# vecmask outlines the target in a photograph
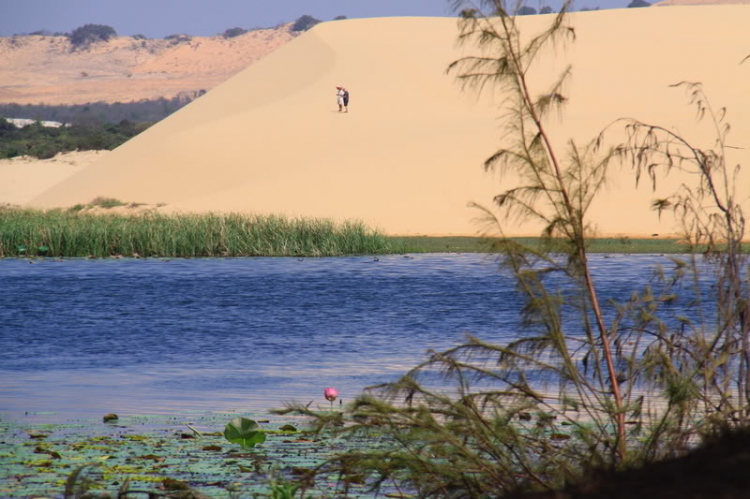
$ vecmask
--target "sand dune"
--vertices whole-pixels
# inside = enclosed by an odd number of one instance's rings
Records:
[[[26,156],[0,160],[0,204],[20,205],[26,203],[48,189],[110,153],[109,151],[86,151],[82,152],[61,153],[52,158],[43,160]]]
[[[182,39],[141,39],[123,36],[94,44],[87,48],[72,51],[69,38],[61,36],[24,36],[0,38],[0,102],[26,104],[81,104],[91,102],[127,102],[145,99],[170,98],[180,94],[192,95],[199,91],[211,89],[294,38],[297,33],[290,31],[291,24],[274,29],[255,30],[234,38],[212,37],[186,37]]]
[[[53,207],[91,201],[96,196],[115,197],[127,202],[167,203],[166,209],[182,211],[218,210],[361,219],[392,234],[476,234],[482,227],[474,220],[480,212],[467,206],[470,201],[490,206],[495,195],[516,181],[483,172],[482,161],[496,150],[500,129],[497,106],[503,95],[477,97],[473,92],[462,92],[454,77],[445,74],[445,67],[463,52],[455,46],[456,20],[444,18],[387,18],[324,23],[304,34],[107,156],[30,201],[32,206]],[[564,151],[569,138],[587,142],[616,117],[629,116],[675,128],[701,146],[713,145],[710,127],[697,125],[684,92],[667,86],[681,80],[701,80],[716,106],[727,106],[733,128],[729,145],[746,148],[750,130],[750,102],[745,96],[750,77],[750,63],[739,64],[750,51],[745,32],[750,22],[750,6],[615,10],[577,13],[570,18],[578,37],[572,47],[548,56],[538,74],[541,87],[570,62],[574,73],[569,90],[571,101],[563,120],[550,125],[556,142]],[[631,172],[624,168],[613,176],[607,191],[590,211],[600,234],[666,234],[677,230],[669,216],[660,221],[649,208],[650,200],[690,178],[672,174],[656,195],[643,186],[636,190]],[[750,198],[750,154],[747,149],[730,149],[732,162],[747,165],[742,180],[744,200]],[[334,85],[343,83],[351,92],[350,114],[336,112]],[[521,20],[524,29],[534,30],[550,20],[550,16],[531,16]],[[533,233],[540,228],[527,224],[508,226],[510,233]]]

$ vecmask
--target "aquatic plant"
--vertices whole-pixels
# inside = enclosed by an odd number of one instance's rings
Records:
[[[190,433],[175,430],[174,415],[157,414],[124,417],[117,426],[101,424],[94,420],[85,419],[40,425],[27,419],[15,422],[0,416],[0,431],[3,435],[4,446],[0,453],[0,488],[3,498],[56,497],[114,497],[128,498],[165,497],[194,497],[235,498],[268,497],[276,491],[277,497],[307,497],[313,480],[307,480],[307,472],[343,448],[364,446],[366,442],[354,440],[345,441],[322,434],[313,439],[306,433],[291,436],[282,423],[300,419],[265,421],[266,413],[248,417],[261,423],[267,436],[264,444],[249,451],[226,441],[222,433],[227,421],[233,418],[232,413],[210,412],[180,414],[192,424],[204,429],[202,438],[190,438]],[[315,478],[320,489],[327,489],[337,478],[319,475]],[[316,497],[331,497],[322,490]]]
[[[331,411],[333,411],[333,403],[339,395],[339,391],[332,387],[329,387],[324,390],[324,397],[330,402],[331,406]]]
[[[234,419],[227,424],[223,433],[226,440],[230,442],[240,444],[243,449],[248,449],[253,447],[258,444],[265,442],[266,438],[266,434],[260,429],[256,421],[249,419],[240,417]]]
[[[493,207],[476,206],[483,211],[489,232],[502,236],[494,245],[501,254],[501,267],[513,277],[525,303],[520,313],[524,327],[516,341],[495,345],[470,336],[463,344],[444,352],[435,352],[399,380],[369,389],[335,419],[295,405],[288,409],[316,418],[321,428],[346,419],[346,433],[378,436],[391,444],[381,449],[344,452],[322,468],[349,476],[366,475],[374,489],[388,482],[421,497],[488,497],[530,490],[552,490],[580,479],[590,469],[616,470],[684,454],[705,435],[748,423],[750,413],[750,289],[747,274],[747,257],[740,244],[745,231],[744,216],[733,187],[737,172],[727,167],[724,112],[713,113],[698,85],[688,84],[694,102],[715,127],[718,139],[715,149],[700,149],[667,128],[624,120],[625,141],[612,140],[612,127],[583,147],[570,141],[567,155],[558,154],[545,119],[568,101],[562,90],[572,71],[567,67],[541,97],[532,96],[529,76],[544,49],[574,40],[575,31],[567,22],[568,1],[545,29],[536,34],[520,33],[512,7],[500,0],[480,1],[487,13],[462,0],[453,3],[463,9],[459,41],[477,43],[481,55],[461,58],[449,67],[467,87],[503,90],[506,127],[500,149],[484,162],[487,170],[514,171],[522,183],[495,196]],[[635,181],[676,168],[692,170],[700,180],[699,188],[685,189],[655,205],[658,210],[673,209],[682,220],[691,255],[686,259],[673,258],[673,269],[656,269],[654,280],[626,294],[620,302],[601,303],[588,259],[590,229],[586,213],[605,183],[610,166],[624,161],[633,162]],[[540,245],[502,237],[505,220],[517,218],[542,222]],[[676,316],[669,305],[680,299],[692,304],[695,317]],[[701,264],[697,250],[703,249],[708,262]]]
[[[301,484],[286,480],[283,477],[279,478],[272,476],[269,483],[270,493],[270,499],[293,499],[297,496],[297,492],[300,492],[299,499],[304,499],[304,494]]]
[[[266,216],[235,213],[177,214],[171,215],[154,212],[135,214],[94,214],[83,211],[52,210],[44,211],[0,206],[0,256],[108,257],[114,256],[168,257],[255,256],[325,256],[386,253],[399,249],[385,237],[357,221],[336,222],[326,219],[299,218],[295,219],[270,215]]]

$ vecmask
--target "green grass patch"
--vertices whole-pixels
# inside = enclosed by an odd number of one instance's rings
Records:
[[[437,237],[416,236],[412,237],[388,237],[393,247],[400,248],[407,253],[486,253],[495,252],[492,245],[500,240],[493,238],[469,237]],[[640,238],[633,239],[625,237],[619,238],[606,238],[590,239],[588,248],[590,253],[652,254],[683,254],[689,252],[689,246],[674,239]],[[534,247],[540,244],[541,238],[524,237],[509,239]],[[750,251],[750,243],[745,243],[745,251]]]
[[[172,257],[277,256],[332,256],[362,254],[383,254],[402,251],[397,244],[359,222],[336,223],[326,219],[290,219],[278,216],[255,216],[240,214],[191,214],[169,215],[152,212],[137,214],[92,214],[85,211],[57,210],[44,211],[14,208],[0,208],[0,256],[108,257],[113,256]]]
[[[106,209],[123,206],[127,204],[115,198],[97,197],[89,203],[89,206],[94,207],[100,207]],[[75,205],[73,211],[81,211],[76,208],[80,205]]]
[[[107,213],[91,213],[87,210],[93,206],[109,208],[128,204],[111,198],[98,198],[87,205],[78,205],[70,209],[45,211],[10,207],[0,208],[0,257],[109,257],[113,256],[168,257],[293,256],[338,256],[364,254],[415,253],[490,253],[498,239],[474,237],[389,237],[370,229],[361,222],[336,223],[327,219],[291,219],[280,216],[259,216],[240,214],[163,214],[152,211],[137,214]],[[590,253],[657,254],[677,254],[689,252],[688,245],[669,239],[600,238],[591,240],[589,246]],[[532,247],[541,243],[541,238],[511,238]]]

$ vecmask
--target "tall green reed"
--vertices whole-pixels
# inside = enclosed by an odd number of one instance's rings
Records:
[[[116,214],[94,214],[78,211],[52,210],[46,211],[3,207],[0,211],[0,256],[13,256],[108,257],[117,255],[151,257],[280,256],[326,256],[386,253],[394,251],[393,244],[383,235],[356,221],[335,222],[331,220],[304,218],[292,219],[281,216],[246,215],[237,213],[177,214],[161,214],[153,211],[134,215]]]

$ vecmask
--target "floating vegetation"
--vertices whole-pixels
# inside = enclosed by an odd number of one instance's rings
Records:
[[[226,425],[224,432],[225,439],[232,443],[240,444],[243,449],[248,449],[252,448],[256,445],[265,442],[266,438],[266,434],[260,428],[256,421],[249,419],[240,417],[234,419]]]
[[[138,257],[224,257],[247,256],[333,256],[357,254],[381,254],[393,252],[400,246],[358,221],[335,222],[331,220],[237,214],[163,214],[153,211],[137,214],[94,214],[83,211],[57,210],[45,211],[7,207],[0,209],[0,257],[14,256],[93,257],[98,258],[119,256]]]
[[[276,417],[271,421],[254,417],[266,438],[263,442],[246,449],[226,441],[222,431],[229,420],[239,419],[238,414],[206,412],[201,414],[138,416],[121,416],[116,424],[103,423],[101,418],[45,425],[18,422],[0,418],[3,447],[0,451],[0,496],[6,498],[59,497],[68,492],[79,493],[88,490],[117,497],[118,490],[161,492],[189,488],[213,498],[268,496],[269,492],[278,494],[300,490],[308,497],[323,495],[341,486],[338,476],[316,474],[315,469],[336,453],[380,444],[376,441],[355,437],[345,438],[329,433],[316,434],[309,430],[289,431],[292,422],[298,426],[303,423],[299,417]],[[361,498],[369,497],[365,484],[350,484],[349,488]],[[43,433],[44,438],[31,438]]]

